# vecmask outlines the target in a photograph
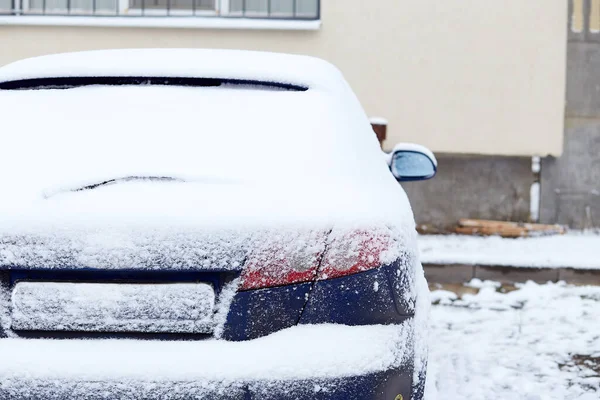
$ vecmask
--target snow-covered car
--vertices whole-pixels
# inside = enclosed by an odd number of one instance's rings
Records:
[[[414,147],[396,149],[386,166],[364,110],[339,71],[327,62],[310,57],[237,51],[164,49],[81,52],[27,59],[0,68],[1,144],[0,171],[0,275],[1,281],[0,398],[109,399],[123,398],[214,399],[421,399],[425,376],[428,290],[418,258],[413,214],[405,194],[396,180],[427,178],[435,167],[433,156]],[[424,169],[428,174],[412,171],[408,164]]]

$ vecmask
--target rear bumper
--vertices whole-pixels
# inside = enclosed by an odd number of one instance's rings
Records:
[[[244,321],[227,321],[238,330],[225,330],[225,338],[239,342],[221,340],[175,341],[4,339],[0,340],[0,399],[188,399],[192,398],[260,400],[311,399],[395,399],[400,393],[403,399],[410,399],[413,373],[413,306],[403,299],[410,282],[399,281],[398,265],[392,264],[378,269],[331,280],[237,293],[228,317],[240,318]],[[332,322],[341,325],[325,325]]]
[[[401,325],[375,326],[308,325],[295,327],[259,339],[243,342],[231,342],[215,340],[191,341],[79,340],[23,339],[0,339],[0,399],[116,399],[165,399],[295,399],[393,399],[399,394],[409,400],[412,381],[412,325],[410,321]]]
[[[163,399],[178,400],[200,398],[206,400],[361,400],[395,400],[399,394],[406,400],[411,399],[411,372],[395,369],[382,372],[353,377],[333,379],[317,379],[293,381],[266,381],[247,383],[201,382],[169,382],[123,381],[104,382],[100,381],[58,381],[12,380],[0,382],[0,398],[7,400],[46,399],[76,399],[97,400],[120,399]]]

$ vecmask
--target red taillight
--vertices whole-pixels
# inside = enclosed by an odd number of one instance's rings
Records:
[[[282,286],[297,283],[314,281],[320,258],[325,248],[325,233],[298,233],[278,236],[267,242],[260,244],[251,251],[245,264],[240,289],[245,290]]]
[[[379,267],[381,264],[381,255],[389,249],[391,245],[391,240],[390,236],[387,232],[359,231],[353,231],[339,234],[338,234],[330,238],[327,249],[318,272],[318,280],[330,279],[353,274]]]
[[[274,287],[317,280],[325,280],[349,275],[369,270],[378,267],[382,264],[381,255],[391,247],[391,240],[389,232],[357,231],[338,232],[334,230],[326,242],[326,235],[322,233],[306,235],[301,234],[281,236],[274,240],[257,246],[250,254],[245,264],[240,290],[245,290]]]

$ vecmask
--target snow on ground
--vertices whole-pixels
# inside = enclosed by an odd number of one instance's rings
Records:
[[[539,285],[531,282],[519,286],[518,290],[503,294],[499,292],[496,284],[474,280],[471,284],[482,289],[476,294],[464,294],[461,299],[452,292],[441,290],[433,291],[431,320],[429,365],[426,400],[458,399],[471,400],[497,400],[516,399],[531,400],[564,399],[594,400],[600,397],[600,287],[574,287],[562,283]]]
[[[555,268],[568,267],[586,269],[600,269],[600,234],[575,232],[563,235],[527,238],[509,239],[498,237],[482,237],[459,235],[423,235],[418,238],[422,264],[457,264]]]

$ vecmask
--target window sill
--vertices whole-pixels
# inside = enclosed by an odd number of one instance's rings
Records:
[[[160,28],[186,28],[260,30],[296,30],[310,31],[319,30],[321,26],[321,20],[284,20],[266,19],[203,17],[141,17],[79,16],[0,16],[0,25],[44,26],[121,27]]]

